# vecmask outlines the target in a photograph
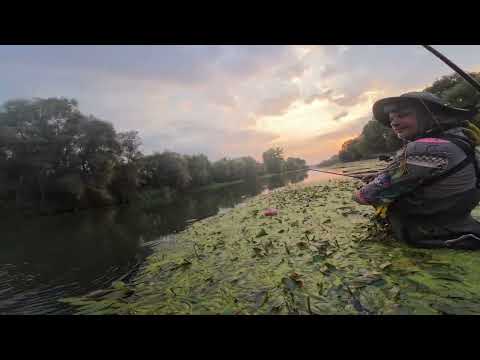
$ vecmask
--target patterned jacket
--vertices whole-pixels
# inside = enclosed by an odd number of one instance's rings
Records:
[[[423,185],[433,179],[442,175],[462,162],[467,156],[461,148],[449,140],[431,137],[424,137],[408,143],[397,153],[392,163],[383,171],[376,176],[374,180],[364,186],[354,194],[354,200],[361,204],[380,205],[390,204],[400,199],[406,199],[413,204],[429,204],[430,209],[435,204],[444,208],[450,205],[441,203],[441,199],[458,199],[458,195],[476,188],[476,174],[474,164],[470,163],[460,170],[429,185]],[[461,128],[453,128],[444,133],[459,136],[465,139],[465,144],[469,144]],[[425,209],[428,213],[433,211]]]

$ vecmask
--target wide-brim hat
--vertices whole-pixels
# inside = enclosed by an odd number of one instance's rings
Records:
[[[391,105],[406,103],[422,104],[428,107],[431,112],[435,114],[440,112],[447,114],[460,120],[467,120],[475,115],[476,111],[469,109],[464,109],[451,106],[449,103],[430,93],[426,92],[409,92],[396,97],[390,97],[381,99],[374,103],[373,108],[373,114],[375,119],[386,126],[390,126],[389,115]]]

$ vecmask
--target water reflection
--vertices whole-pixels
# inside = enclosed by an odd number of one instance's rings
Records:
[[[233,207],[249,197],[293,183],[312,181],[326,174],[301,172],[261,179],[256,179],[214,190],[181,195],[170,204],[144,210],[137,206],[108,208],[54,216],[25,219],[1,224],[0,261],[0,314],[44,314],[69,313],[69,306],[57,302],[59,298],[80,295],[107,286],[130,272],[152,251],[151,244],[168,247],[173,237],[168,235],[185,229],[191,219],[203,219]]]

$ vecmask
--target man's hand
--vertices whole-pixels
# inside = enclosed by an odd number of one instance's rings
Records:
[[[471,140],[474,146],[479,146],[480,144],[480,128],[476,126],[476,125],[469,121],[465,121],[463,124],[464,126],[462,129],[464,134]]]
[[[380,218],[384,219],[388,216],[387,215],[389,204],[384,204],[386,205],[376,206],[375,207],[375,216],[379,217]]]

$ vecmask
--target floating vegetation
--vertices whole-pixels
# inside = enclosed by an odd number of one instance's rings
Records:
[[[385,225],[374,221],[373,208],[358,205],[351,200],[352,192],[361,184],[354,180],[331,180],[327,182],[308,186],[291,186],[252,198],[228,212],[193,223],[184,231],[176,235],[175,247],[167,250],[161,249],[149,257],[137,276],[128,284],[117,282],[110,289],[80,298],[72,298],[63,300],[78,307],[78,314],[339,314],[474,314],[480,312],[480,253],[440,249],[432,250],[415,249],[394,241]],[[275,215],[265,216],[265,209],[279,209]]]

